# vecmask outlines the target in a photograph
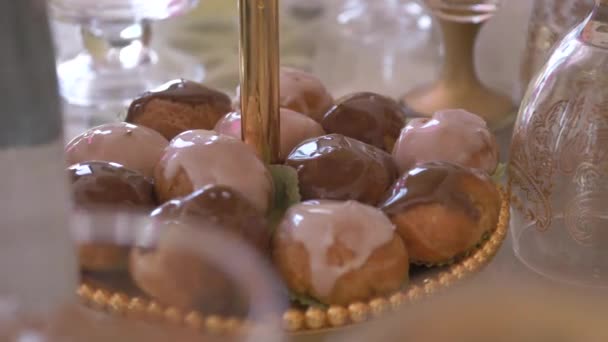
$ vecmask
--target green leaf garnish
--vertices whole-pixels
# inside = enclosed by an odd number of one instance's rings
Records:
[[[291,291],[289,293],[289,299],[293,302],[297,303],[303,306],[310,307],[314,307],[327,308],[328,306],[311,297],[304,295],[297,294]]]
[[[506,164],[502,163],[500,163],[497,167],[494,173],[491,177],[494,182],[499,183],[503,180],[507,170],[507,168]]]
[[[269,215],[269,220],[273,231],[280,221],[289,207],[302,201],[299,189],[299,185],[297,171],[292,167],[284,165],[271,165],[269,168],[274,184],[274,192],[273,207]]]

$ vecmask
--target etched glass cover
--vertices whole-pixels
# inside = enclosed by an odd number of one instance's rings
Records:
[[[608,36],[605,29],[606,6],[599,1],[591,15],[569,33],[556,47],[547,63],[530,86],[523,102],[514,131],[509,172],[512,195],[512,226],[515,251],[522,261],[535,270],[553,278],[593,286],[608,286],[608,230],[606,226],[608,218],[608,120],[607,111],[608,81],[601,71],[608,67]]]
[[[524,91],[533,76],[542,66],[548,57],[551,47],[569,30],[583,19],[588,13],[593,6],[593,0],[535,0],[532,15],[529,22],[527,43],[521,66],[521,80]]]

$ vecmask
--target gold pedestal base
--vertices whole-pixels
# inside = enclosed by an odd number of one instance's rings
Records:
[[[505,116],[513,111],[515,107],[510,97],[496,92],[480,84],[451,84],[444,82],[439,82],[434,85],[415,89],[404,96],[402,102],[412,116],[430,116],[437,111],[447,109],[464,109],[480,116],[486,120],[491,128],[495,127],[504,120]]]
[[[440,17],[438,21],[442,30],[445,50],[445,59],[439,79],[436,83],[410,91],[402,99],[403,104],[411,116],[430,116],[438,110],[453,109],[464,109],[480,116],[486,120],[491,129],[496,129],[513,112],[515,106],[511,98],[495,91],[483,85],[476,74],[474,52],[477,35],[483,23],[454,22]]]

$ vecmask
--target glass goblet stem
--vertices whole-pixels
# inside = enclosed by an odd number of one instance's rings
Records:
[[[84,45],[91,58],[94,68],[99,69],[130,69],[139,67],[152,62],[155,57],[153,52],[149,46],[151,38],[151,24],[146,20],[135,22],[125,22],[93,24],[85,25],[81,29]]]
[[[136,97],[173,79],[186,78],[195,81],[202,81],[206,73],[197,60],[167,46],[160,46],[156,50],[150,46],[152,33],[151,20],[158,20],[174,16],[191,8],[197,2],[192,0],[140,0],[136,1],[98,0],[100,6],[92,8],[84,6],[92,0],[54,0],[55,15],[59,18],[80,24],[85,50],[74,57],[58,63],[57,70],[62,95],[68,104],[98,109],[105,113],[119,113]]]
[[[478,84],[479,80],[476,73],[474,52],[476,39],[482,24],[455,22],[443,19],[439,19],[441,30],[443,35],[445,59],[441,71],[441,81],[447,83],[455,85],[468,86],[472,84]]]
[[[496,92],[482,84],[477,76],[475,68],[475,44],[477,36],[482,25],[481,21],[467,21],[453,20],[439,16],[438,21],[442,29],[445,52],[445,58],[440,77],[434,84],[417,88],[407,93],[402,100],[410,116],[430,116],[434,113],[441,110],[458,108],[467,110],[484,118],[492,129],[501,129],[509,120],[509,114],[513,112],[514,106],[510,97]]]

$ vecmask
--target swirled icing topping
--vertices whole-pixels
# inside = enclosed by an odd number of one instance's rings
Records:
[[[308,253],[312,286],[322,296],[329,295],[340,277],[363,266],[375,250],[390,242],[394,238],[395,228],[389,219],[379,210],[373,207],[354,201],[341,202],[337,201],[322,200],[304,202],[291,207],[288,211],[279,228],[280,234],[303,245]],[[339,244],[353,253],[349,258],[344,258],[338,263],[329,261],[328,254],[331,247]]]

